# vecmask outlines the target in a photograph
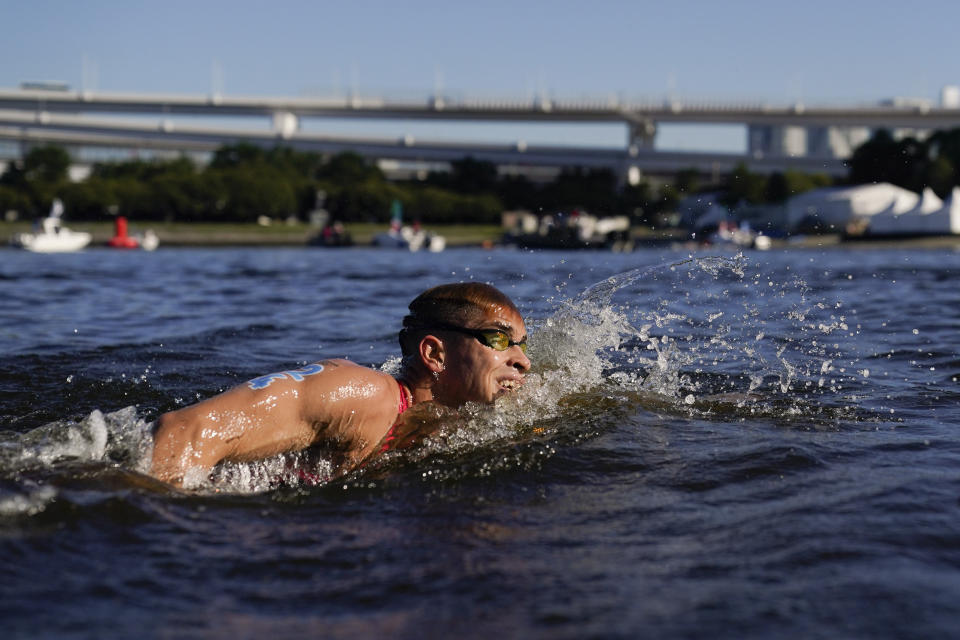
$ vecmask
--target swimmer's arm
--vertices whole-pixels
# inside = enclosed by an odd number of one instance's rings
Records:
[[[310,446],[317,436],[311,424],[302,418],[302,390],[290,381],[282,381],[263,389],[250,389],[247,383],[191,406],[164,414],[154,424],[154,444],[151,473],[159,479],[179,485],[183,483],[186,475],[191,472],[201,477],[220,461],[251,459]]]
[[[283,452],[301,450],[325,439],[345,441],[353,455],[380,438],[395,418],[398,393],[390,376],[345,361],[323,361],[321,370],[307,375],[282,378],[275,375],[259,378],[192,406],[162,415],[155,424],[152,474],[162,480],[181,485],[188,472],[202,476],[219,462],[253,460]]]

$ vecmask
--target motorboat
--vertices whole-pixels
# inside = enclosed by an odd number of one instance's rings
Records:
[[[416,225],[412,226],[393,227],[388,231],[375,235],[371,242],[376,247],[406,249],[412,252],[416,252],[424,248],[431,252],[442,252],[446,247],[445,237],[434,233],[425,231]]]
[[[372,245],[378,247],[404,249],[415,252],[425,248],[431,252],[442,252],[446,247],[445,237],[422,229],[418,222],[410,226],[402,224],[402,207],[399,201],[395,200],[392,205],[391,225],[389,230],[375,235],[372,240]]]
[[[62,224],[63,204],[59,199],[55,199],[49,215],[38,222],[33,231],[15,234],[10,242],[15,246],[32,252],[45,253],[76,252],[86,247],[92,240],[91,234],[87,232],[79,232],[71,230]]]
[[[615,251],[631,251],[633,244],[630,237],[630,222],[628,216],[597,217],[576,209],[569,214],[559,213],[552,215],[537,216],[521,211],[503,237],[504,244],[530,249],[609,249]]]
[[[346,247],[353,246],[353,240],[349,232],[347,232],[342,223],[338,222],[324,225],[322,231],[310,238],[307,242],[308,246],[323,247]]]

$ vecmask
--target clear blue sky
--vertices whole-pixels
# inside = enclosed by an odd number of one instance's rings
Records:
[[[554,2],[319,1],[169,0],[162,2],[103,0],[0,0],[0,87],[17,87],[21,81],[60,81],[94,90],[190,93],[210,93],[215,87],[228,95],[323,95],[355,89],[364,94],[427,96],[438,86],[451,95],[500,95],[526,97],[539,92],[562,97],[619,95],[624,98],[676,98],[816,103],[869,102],[898,95],[937,99],[941,86],[960,83],[960,3],[945,1],[890,2],[849,0],[690,2],[686,1]],[[444,127],[416,127],[416,135],[444,134]],[[612,134],[598,128],[598,140]]]

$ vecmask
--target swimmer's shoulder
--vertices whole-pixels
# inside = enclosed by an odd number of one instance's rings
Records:
[[[343,398],[362,396],[368,401],[383,401],[392,406],[396,406],[395,400],[399,399],[399,387],[395,379],[387,373],[344,359],[331,359],[317,362],[315,366],[323,367],[323,375],[314,376],[309,382],[309,386],[313,391],[325,396],[328,401],[331,395]]]
[[[302,418],[325,436],[344,442],[352,442],[357,447],[362,448],[380,439],[397,417],[401,391],[395,379],[388,374],[347,360],[329,360],[320,362],[325,366],[324,376],[317,376],[305,387],[301,398]]]
[[[334,376],[340,378],[358,378],[368,380],[386,382],[394,379],[390,375],[367,366],[362,365],[346,359],[326,359],[317,362],[309,366],[322,368],[323,372],[330,376]]]

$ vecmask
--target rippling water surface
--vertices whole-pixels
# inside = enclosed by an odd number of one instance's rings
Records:
[[[451,637],[880,637],[943,637],[956,634],[960,595],[960,252],[841,249],[718,255],[650,251],[628,254],[453,250],[437,255],[368,250],[161,250],[151,254],[96,251],[55,257],[0,250],[0,556],[6,560],[0,592],[4,637]],[[491,408],[468,408],[423,447],[389,455],[362,472],[320,487],[273,486],[283,459],[223,467],[191,492],[177,492],[142,474],[150,448],[149,424],[159,413],[204,398],[252,377],[327,357],[345,357],[373,367],[396,367],[396,330],[411,298],[434,283],[472,279],[491,282],[513,297],[529,322],[534,369],[522,391]]]

